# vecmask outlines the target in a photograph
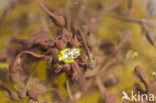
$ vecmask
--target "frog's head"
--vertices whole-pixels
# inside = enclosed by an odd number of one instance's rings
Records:
[[[75,59],[79,57],[81,53],[81,52],[80,48],[66,48],[62,50],[61,50],[58,56],[59,57],[59,61],[63,61],[63,62],[68,64],[69,63],[73,62],[74,60]]]

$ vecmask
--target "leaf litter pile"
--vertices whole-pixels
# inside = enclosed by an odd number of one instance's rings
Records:
[[[155,20],[156,15],[155,0],[150,0],[146,1],[146,12],[142,19],[135,19],[135,0],[124,0],[126,1],[114,0],[110,4],[103,0],[107,5],[101,4],[102,0],[96,1],[96,12],[91,12],[87,4],[88,0],[81,1],[77,0],[66,0],[73,5],[69,7],[60,7],[54,10],[50,10],[48,6],[41,0],[36,0],[40,7],[40,11],[44,11],[47,16],[40,18],[44,29],[38,28],[36,32],[34,32],[32,36],[27,38],[20,38],[20,36],[12,37],[7,41],[6,40],[5,45],[12,45],[0,51],[0,68],[7,68],[7,71],[0,69],[1,74],[0,79],[0,96],[6,98],[5,100],[0,100],[1,103],[121,103],[122,92],[123,90],[129,93],[133,90],[134,92],[142,94],[149,94],[151,93],[156,94],[156,70],[154,64],[156,62],[155,57],[156,35],[154,34]],[[29,5],[31,0],[7,0],[6,4],[7,6],[2,10],[2,14],[0,18],[0,29],[4,25],[13,9],[22,4]],[[106,28],[110,27],[109,32],[116,32],[115,37],[109,37],[105,40],[104,37],[97,36],[100,30]],[[101,24],[100,23],[106,15],[109,22]],[[146,98],[142,98],[144,99],[138,103],[146,103]],[[24,22],[14,25],[16,26],[25,25]],[[19,33],[19,31],[14,30],[14,33]],[[5,61],[10,66],[6,67]],[[144,34],[138,37],[138,33]],[[29,18],[34,19],[31,14]],[[51,32],[51,27],[55,31]],[[104,33],[108,33],[107,31],[103,31]],[[50,22],[47,22],[47,17]],[[112,21],[109,20],[111,17]],[[149,51],[150,53],[145,53]],[[123,8],[126,3],[126,6]],[[110,25],[112,26],[105,26]],[[123,26],[128,25],[130,26]]]

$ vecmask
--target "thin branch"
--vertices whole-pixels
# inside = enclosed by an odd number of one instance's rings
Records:
[[[1,26],[5,19],[8,13],[15,5],[16,1],[14,0],[6,0],[8,1],[6,6],[3,12],[1,17],[0,18],[0,26]]]
[[[127,42],[129,38],[129,34],[123,34],[123,35],[120,40],[118,45],[115,46],[115,50],[112,56],[106,63],[104,61],[99,68],[98,67],[96,71],[90,71],[84,75],[86,76],[84,77],[90,77],[99,75],[103,75],[108,69],[109,68],[114,64],[115,64],[117,60],[120,55],[120,51],[121,53],[120,49],[125,43],[126,42]]]
[[[102,18],[104,16],[109,12],[113,10],[118,7],[118,6],[122,3],[118,1],[114,3],[107,7],[106,7],[103,9],[97,12],[95,16],[94,15],[90,21],[89,26],[89,27],[91,31],[94,31],[97,24]]]
[[[62,15],[56,15],[56,14],[51,12],[42,2],[43,1],[39,0],[38,1],[40,5],[44,10],[44,11],[50,15],[51,19],[56,26],[63,27],[65,26],[65,21]]]
[[[128,10],[131,11],[133,3],[133,0],[129,0],[128,6]]]
[[[131,22],[139,24],[142,24],[146,22],[142,20],[140,20],[134,19],[121,16],[119,16],[109,15],[109,16],[114,18],[120,20],[127,22]]]
[[[21,98],[25,98],[26,97],[26,93],[29,85],[32,78],[33,73],[34,75],[34,71],[35,71],[38,64],[39,63],[36,63],[30,74],[27,79],[24,86],[19,93],[19,95]]]
[[[94,65],[92,55],[90,52],[89,48],[88,47],[85,39],[81,30],[79,28],[80,35],[82,39],[83,44],[85,48],[88,58],[89,62],[88,60],[90,68],[93,69],[94,67]]]
[[[1,26],[4,20],[7,15],[7,14],[9,11],[9,7],[7,6],[4,10],[1,17],[0,18],[0,26]]]
[[[51,89],[48,89],[44,91],[43,91],[39,94],[42,95],[48,92],[53,92],[54,95],[57,100],[62,103],[65,103],[65,100],[61,94],[58,90],[54,88],[49,88]]]
[[[71,101],[75,100],[74,99],[73,95],[72,95],[70,87],[69,82],[70,81],[66,80],[66,84],[67,90],[70,100]]]
[[[103,98],[104,99],[108,94],[108,93],[105,87],[102,83],[99,76],[96,76],[96,82],[98,86],[100,92]]]

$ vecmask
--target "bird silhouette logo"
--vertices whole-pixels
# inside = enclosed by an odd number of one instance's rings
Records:
[[[125,91],[121,92],[123,93],[123,95],[121,99],[122,100],[124,100],[125,99],[130,101],[130,99],[126,92]]]

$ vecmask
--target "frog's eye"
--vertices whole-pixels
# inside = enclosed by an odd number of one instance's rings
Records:
[[[80,50],[76,48],[74,48],[70,51],[73,52],[75,54],[79,54]]]
[[[69,48],[65,48],[67,49],[63,49],[62,52],[61,50],[58,56],[59,57],[59,61],[62,61],[66,63],[70,63],[74,61],[74,59],[76,59],[79,55],[80,57],[80,49],[78,48],[71,48],[73,49]]]
[[[65,50],[64,57],[65,58],[71,58],[72,55],[70,51],[68,49],[66,52]]]
[[[73,55],[74,58],[77,58],[80,54],[80,50],[77,48],[73,48],[71,51]]]

